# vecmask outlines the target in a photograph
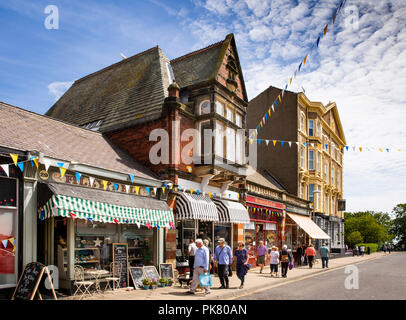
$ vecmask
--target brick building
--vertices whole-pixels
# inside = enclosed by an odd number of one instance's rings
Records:
[[[330,237],[329,244],[334,252],[342,252],[344,248],[344,221],[343,211],[339,211],[338,203],[343,197],[343,153],[346,142],[337,107],[335,103],[324,105],[319,102],[312,102],[304,94],[285,91],[283,99],[272,115],[270,122],[262,128],[258,135],[258,139],[264,139],[299,142],[290,146],[286,142],[283,146],[279,143],[271,147],[262,144],[258,146],[258,168],[268,170],[286,189],[290,193],[313,203],[313,219]],[[273,87],[269,88],[250,101],[247,122],[248,127],[256,127],[264,114],[283,90]],[[321,241],[316,241],[316,248],[320,245]]]
[[[132,157],[167,181],[168,186],[174,185],[168,200],[176,215],[176,230],[166,230],[165,238],[166,242],[165,261],[176,262],[178,266],[184,266],[187,247],[190,238],[201,237],[209,239],[212,245],[222,236],[231,245],[243,240],[243,223],[249,223],[248,212],[241,203],[240,192],[245,190],[246,168],[245,164],[246,111],[248,100],[234,36],[230,34],[222,41],[170,61],[158,46],[119,62],[76,81],[46,114],[51,117],[101,132],[114,144],[127,151]],[[191,136],[190,129],[196,129]],[[156,156],[153,161],[151,154]]]

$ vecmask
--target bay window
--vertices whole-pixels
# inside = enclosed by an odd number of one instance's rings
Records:
[[[309,170],[314,170],[314,150],[309,150]]]
[[[314,135],[314,120],[309,120],[308,123],[309,127],[308,132],[309,130],[309,136],[313,137]]]

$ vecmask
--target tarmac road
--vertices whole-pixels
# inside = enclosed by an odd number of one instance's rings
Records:
[[[406,252],[392,253],[377,259],[353,265],[358,268],[358,289],[346,289],[345,285],[347,277],[355,276],[354,272],[346,273],[344,268],[329,271],[327,268],[325,272],[303,280],[298,279],[284,285],[239,297],[235,300],[302,300],[306,299],[315,300],[406,300]],[[352,278],[347,280],[347,286],[356,284]]]

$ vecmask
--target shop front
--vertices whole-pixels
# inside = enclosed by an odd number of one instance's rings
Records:
[[[113,243],[126,246],[126,258],[128,267],[139,267],[153,265],[157,266],[163,262],[164,250],[164,228],[174,228],[174,216],[165,201],[150,197],[147,192],[144,196],[132,194],[113,192],[100,189],[52,182],[52,183],[39,183],[40,205],[39,212],[40,228],[43,232],[43,252],[45,262],[49,265],[57,265],[59,273],[59,283],[61,288],[70,290],[74,276],[74,266],[81,266],[85,272],[99,270],[110,271],[113,255]],[[103,182],[95,180],[95,184]],[[128,286],[128,281],[122,284]]]
[[[186,272],[188,267],[188,261],[187,252],[190,241],[199,238],[204,240],[209,239],[210,247],[213,251],[216,246],[219,239],[224,238],[227,244],[233,249],[233,232],[240,225],[249,222],[249,215],[246,209],[242,204],[238,202],[220,198],[213,198],[201,195],[179,192],[177,196],[175,213],[177,222],[176,224],[177,234],[177,267],[180,273]]]
[[[256,264],[257,248],[261,240],[269,251],[274,246],[280,248],[281,244],[281,223],[285,206],[283,203],[276,202],[261,198],[247,195],[246,200],[250,218],[250,222],[244,225],[245,242],[245,246],[248,251],[250,257],[250,263],[255,266]],[[265,264],[269,264],[269,260],[267,260]]]

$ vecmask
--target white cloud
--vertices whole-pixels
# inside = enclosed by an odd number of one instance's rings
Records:
[[[56,101],[70,88],[73,83],[73,81],[67,81],[65,82],[53,82],[48,85],[48,89],[50,94],[54,96],[54,100]]]

